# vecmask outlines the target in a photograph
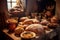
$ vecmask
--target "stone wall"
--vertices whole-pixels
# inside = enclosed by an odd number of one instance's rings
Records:
[[[0,0],[0,29],[4,28],[5,24],[6,25],[5,21],[7,18],[7,13],[8,15],[7,8],[7,1],[5,0]]]
[[[60,0],[56,0],[56,15],[60,21]]]

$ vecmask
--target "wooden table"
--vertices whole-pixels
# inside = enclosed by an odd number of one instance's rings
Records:
[[[4,29],[3,32],[14,40],[21,40],[21,38],[19,37],[17,37],[13,34],[15,33],[9,34],[8,31],[10,30]]]
[[[8,29],[4,29],[3,32],[14,40],[21,40],[21,38],[20,37],[16,37],[14,34],[16,33],[9,34],[8,32],[9,30]],[[48,36],[49,36],[51,35],[49,33],[54,30],[49,30],[51,31],[46,31],[46,34],[49,34]],[[52,35],[53,35],[53,34],[52,33]],[[35,39],[34,38],[34,40],[35,40]]]

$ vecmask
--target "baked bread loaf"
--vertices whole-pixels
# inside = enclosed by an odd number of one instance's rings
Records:
[[[42,34],[44,31],[44,29],[42,25],[38,24],[32,24],[28,26],[25,30],[30,31],[32,31],[38,34]]]
[[[19,26],[15,29],[15,34],[19,34],[23,32],[24,30],[23,26],[21,25]]]

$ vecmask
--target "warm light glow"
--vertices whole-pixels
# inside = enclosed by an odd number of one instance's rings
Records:
[[[12,3],[12,9],[15,5],[16,7],[16,3]]]
[[[12,8],[16,5],[16,0],[7,0],[7,2],[8,10]]]

